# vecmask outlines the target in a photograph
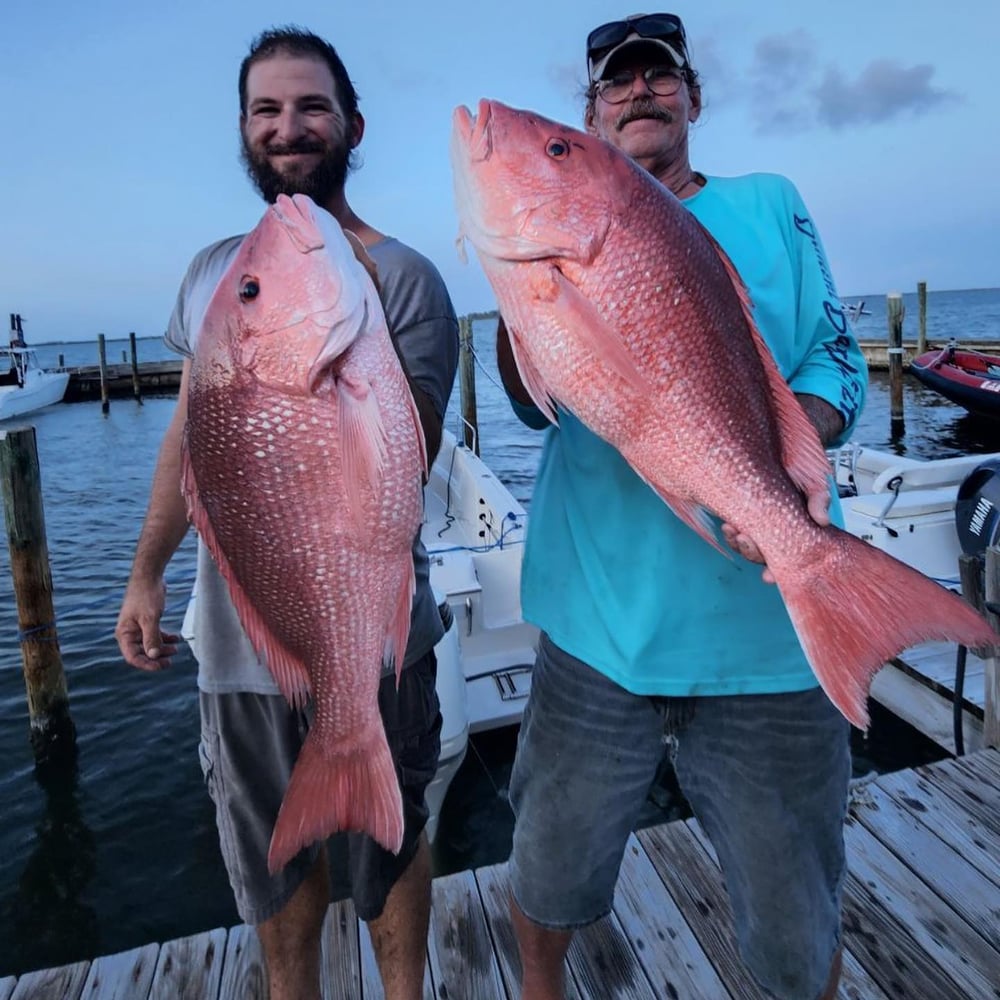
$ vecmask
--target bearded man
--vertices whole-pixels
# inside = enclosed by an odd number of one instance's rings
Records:
[[[364,834],[343,834],[305,849],[276,875],[267,870],[267,848],[288,780],[311,720],[311,705],[298,712],[286,702],[243,631],[223,579],[204,546],[199,544],[194,627],[202,730],[199,751],[208,788],[216,808],[221,847],[240,917],[257,929],[266,958],[271,999],[320,997],[320,934],[336,873],[341,871],[360,917],[367,920],[387,1000],[417,1000],[421,997],[430,901],[430,859],[424,827],[428,814],[423,793],[438,767],[440,721],[433,647],[444,631],[430,586],[428,559],[418,534],[412,546],[416,577],[410,632],[398,692],[392,671],[383,676],[378,701],[403,794],[405,830],[400,854],[389,853]],[[357,253],[376,274],[387,320],[418,408],[431,462],[440,444],[443,417],[457,366],[457,319],[444,283],[431,261],[359,219],[345,198],[345,182],[365,129],[356,91],[336,50],[321,38],[296,28],[264,31],[252,44],[239,73],[240,125],[243,164],[265,201],[272,204],[279,194],[307,194],[360,241]],[[186,416],[190,360],[209,300],[244,238],[240,235],[209,245],[195,256],[182,283],[165,341],[186,357],[178,403],[160,449],[148,508],[115,633],[123,656],[135,668],[154,672],[169,666],[179,638],[159,628],[165,602],[164,570],[189,527],[180,487],[181,442]]]

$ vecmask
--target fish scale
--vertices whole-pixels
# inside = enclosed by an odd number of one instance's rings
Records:
[[[367,832],[389,850],[399,851],[403,834],[402,801],[379,712],[378,690],[386,658],[402,669],[414,583],[412,545],[422,520],[422,474],[426,466],[424,442],[413,399],[389,335],[377,293],[336,222],[304,196],[280,197],[245,239],[209,304],[192,359],[183,459],[184,490],[192,520],[222,572],[246,633],[292,705],[301,706],[311,697],[314,715],[276,822],[267,863],[276,872],[304,846],[342,829]],[[257,283],[254,295],[246,295],[248,276]]]

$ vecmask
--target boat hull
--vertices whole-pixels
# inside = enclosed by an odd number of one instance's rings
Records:
[[[910,372],[923,384],[975,415],[1000,422],[1000,357],[975,352],[947,348],[928,352],[911,361]]]
[[[36,371],[29,372],[24,386],[8,386],[0,387],[0,420],[6,420],[26,414],[63,401],[70,374],[62,372]]]

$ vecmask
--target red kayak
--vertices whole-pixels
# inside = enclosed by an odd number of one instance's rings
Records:
[[[910,371],[920,382],[976,415],[1000,420],[1000,357],[969,350],[962,350],[950,345],[946,348],[929,351],[911,361]]]

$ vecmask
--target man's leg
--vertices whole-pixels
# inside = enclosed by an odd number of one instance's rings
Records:
[[[420,842],[413,859],[388,894],[382,914],[367,922],[382,982],[386,1000],[421,1000],[426,961],[431,892],[431,866],[429,845],[425,834],[421,834]]]
[[[769,695],[704,697],[696,699],[693,718],[676,732],[675,765],[680,785],[718,854],[732,907],[741,955],[758,982],[779,1000],[824,1000],[835,995],[840,972],[841,893],[845,866],[843,827],[851,768],[848,724],[819,688],[801,692]]]
[[[325,851],[320,853],[309,873],[284,907],[273,916],[256,927],[263,948],[268,974],[270,1000],[305,1000],[320,997],[320,965],[321,931],[329,901],[329,884]]]
[[[574,932],[548,929],[529,920],[511,896],[510,905],[511,918],[518,944],[522,969],[521,1000],[565,1000],[564,963]]]
[[[429,813],[425,797],[426,788],[435,775],[439,761],[441,719],[436,688],[436,660],[433,650],[403,670],[397,689],[394,675],[382,679],[378,701],[386,735],[399,776],[404,818],[404,840],[398,856],[384,849],[367,835],[349,834],[347,856],[334,857],[335,883],[341,877],[347,879],[358,915],[368,924],[386,1000],[422,1000],[431,894],[431,851],[424,830]],[[341,876],[339,867],[346,864],[346,869]]]
[[[510,783],[510,801],[516,818],[510,864],[512,920],[521,952],[523,1000],[559,1000],[563,999],[564,959],[575,929],[597,921],[609,912],[625,847],[664,754],[662,714],[651,699],[633,695],[541,636]]]
[[[838,990],[841,976],[842,964],[842,946],[838,948],[834,957],[826,987],[822,995],[818,1000],[835,1000]]]
[[[201,692],[199,701],[202,721],[201,761],[208,789],[216,808],[220,847],[241,919],[258,929],[267,964],[272,1000],[288,997],[319,997],[319,955],[320,931],[328,902],[328,878],[325,852],[314,846],[301,852],[273,876],[267,869],[267,855],[274,824],[307,728],[305,715],[292,711],[284,697],[248,693],[210,694]]]

